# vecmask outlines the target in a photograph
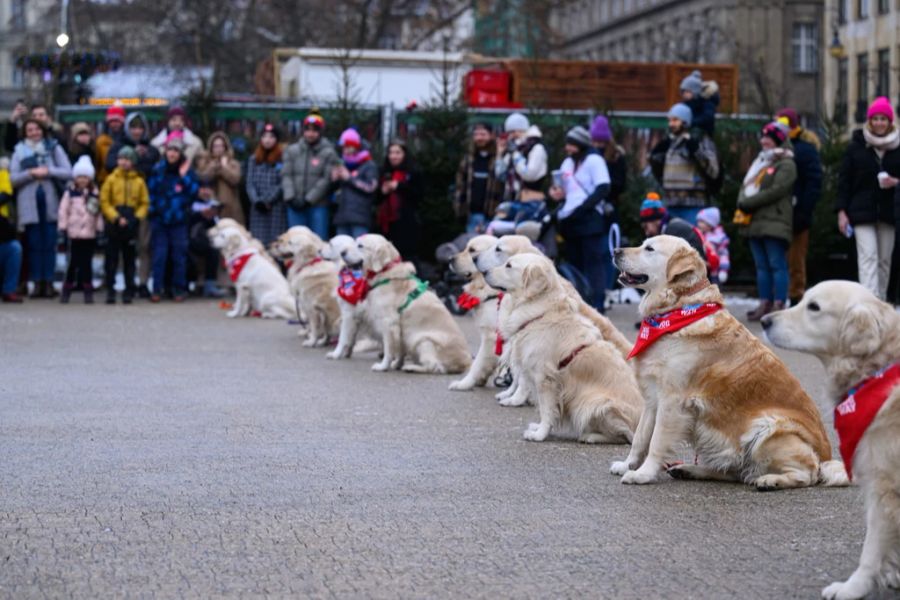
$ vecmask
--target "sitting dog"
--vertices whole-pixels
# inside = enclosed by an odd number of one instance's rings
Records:
[[[368,291],[364,307],[366,318],[383,340],[383,359],[371,367],[377,371],[402,368],[406,372],[434,373],[461,373],[470,367],[471,359],[465,338],[447,308],[433,292],[427,290],[427,285],[416,278],[415,269],[411,264],[402,262],[398,250],[387,240],[378,234],[368,234],[358,238],[356,245],[343,252],[343,258],[349,268],[366,272]]]
[[[541,422],[531,424],[524,434],[525,439],[542,442],[556,426],[572,430],[579,441],[587,443],[629,443],[644,405],[633,373],[618,350],[603,338],[599,330],[580,314],[578,303],[564,288],[552,262],[539,254],[520,254],[510,258],[504,265],[492,269],[484,276],[489,285],[506,293],[503,303],[509,303],[509,316],[500,324],[501,334],[510,348],[510,359],[518,365],[518,381],[537,402]]]
[[[272,243],[272,254],[289,261],[288,280],[291,291],[296,301],[298,309],[306,318],[308,324],[305,331],[301,331],[300,335],[306,338],[302,345],[308,347],[320,347],[327,344],[331,336],[337,332],[340,315],[335,293],[338,282],[338,269],[335,263],[323,259],[319,253],[326,245],[316,234],[306,227],[296,226],[289,229]]]
[[[646,404],[627,460],[612,464],[611,472],[622,475],[622,483],[644,484],[656,481],[672,460],[678,447],[688,441],[696,454],[696,464],[681,464],[667,470],[675,478],[742,481],[763,490],[803,487],[822,483],[833,486],[849,483],[842,462],[831,460],[831,447],[816,406],[778,357],[723,308],[723,299],[717,287],[708,282],[704,261],[683,239],[665,235],[647,239],[640,247],[615,250],[614,259],[622,284],[647,291],[639,307],[644,320],[631,356]]]
[[[790,309],[765,316],[762,321],[768,339],[777,346],[813,354],[822,361],[829,379],[831,399],[836,406],[835,424],[839,434],[842,454],[849,472],[862,490],[867,514],[867,529],[859,566],[847,581],[832,583],[821,594],[828,599],[853,599],[866,597],[877,585],[900,587],[900,440],[900,366],[900,317],[889,304],[880,301],[860,284],[843,281],[825,281],[808,290],[799,304]]]
[[[213,246],[219,249],[228,267],[230,279],[235,283],[236,298],[233,308],[226,315],[232,318],[247,315],[255,311],[265,318],[275,318],[290,319],[296,317],[296,308],[286,280],[272,259],[258,249],[259,243],[253,238],[247,238],[246,229],[221,224],[208,232]]]
[[[345,252],[356,245],[356,240],[348,235],[336,235],[319,251],[322,258],[331,262],[339,267],[338,286],[334,291],[340,311],[340,329],[337,346],[325,356],[330,359],[349,358],[353,352],[380,350],[380,343],[376,341],[366,320],[363,305],[367,291],[365,273],[360,270],[354,271],[346,266],[341,256]]]

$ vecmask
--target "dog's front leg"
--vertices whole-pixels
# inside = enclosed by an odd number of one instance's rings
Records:
[[[636,470],[630,470],[623,475],[621,482],[627,484],[646,484],[655,482],[664,471],[667,462],[674,453],[676,445],[686,440],[690,431],[694,417],[683,410],[681,402],[677,399],[669,397],[660,399],[656,412],[656,417],[651,436],[648,452],[643,464]]]
[[[383,356],[380,362],[373,365],[372,370],[377,371],[386,371],[395,367],[394,365],[402,361],[402,342],[399,322],[393,321],[388,323],[384,323],[382,336]]]
[[[250,304],[250,294],[249,287],[245,285],[236,285],[236,297],[233,309],[226,314],[230,318],[234,318],[245,315],[249,312]]]
[[[358,329],[358,322],[351,313],[344,313],[342,316],[338,343],[335,349],[326,355],[330,359],[350,358]]]
[[[450,390],[465,391],[470,390],[477,386],[484,386],[488,377],[496,365],[496,357],[492,345],[486,336],[481,341],[478,351],[472,364],[468,372],[462,379],[452,382],[449,387]]]
[[[307,333],[306,338],[302,345],[305,347],[314,347],[322,332],[322,315],[317,307],[313,307],[311,311],[307,311],[309,318],[309,329]]]
[[[610,468],[611,473],[620,476],[639,467],[648,453],[656,418],[657,405],[655,400],[647,399],[636,429],[628,456],[624,461],[613,462]]]
[[[540,423],[530,423],[523,435],[525,440],[540,442],[545,440],[549,434],[554,424],[558,422],[559,417],[558,406],[556,399],[557,390],[553,382],[546,379],[534,385],[529,377],[520,388],[532,388],[537,398],[540,419]]]

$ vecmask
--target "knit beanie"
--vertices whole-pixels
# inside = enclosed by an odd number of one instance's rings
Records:
[[[567,144],[572,144],[577,146],[583,150],[589,148],[591,145],[591,136],[587,129],[581,126],[577,126],[572,128],[567,132],[565,140]]]
[[[165,141],[165,149],[173,148],[178,150],[183,153],[185,147],[184,138],[183,132],[179,131],[172,131],[167,137]]]
[[[777,121],[772,122],[767,124],[762,128],[761,137],[768,137],[774,141],[779,147],[789,138],[789,130],[788,126],[781,122]]]
[[[889,99],[883,96],[875,99],[869,107],[867,113],[867,120],[869,120],[876,115],[882,115],[888,118],[890,123],[894,123],[894,112]]]
[[[783,108],[776,113],[777,120],[786,120],[788,127],[792,130],[796,129],[800,125],[798,113],[793,108]]]
[[[681,91],[690,91],[695,97],[701,94],[703,84],[700,70],[696,70],[681,81],[680,88]]]
[[[506,119],[504,125],[504,131],[507,133],[514,131],[525,130],[529,129],[530,123],[527,117],[521,113],[516,112],[509,115]]]
[[[598,115],[593,121],[591,125],[590,132],[591,139],[595,142],[609,142],[612,138],[612,134],[609,125],[608,119],[602,115]]]
[[[171,107],[167,112],[167,120],[175,116],[181,116],[182,118],[186,118],[186,113],[183,107],[175,105]]]
[[[118,150],[117,158],[121,158],[129,160],[134,166],[137,161],[137,154],[135,150],[130,146],[123,146]]]
[[[72,127],[71,131],[71,135],[72,139],[83,133],[91,133],[91,129],[89,125],[85,122],[76,122]]]
[[[126,113],[124,107],[119,104],[114,104],[107,109],[105,118],[106,122],[114,121],[118,121],[124,123],[126,117]]]
[[[280,142],[281,136],[280,132],[274,124],[270,123],[266,123],[263,127],[262,133],[269,133],[275,136],[276,140]]]
[[[667,115],[670,118],[676,118],[682,121],[686,127],[690,127],[692,124],[692,119],[693,115],[690,107],[683,103],[677,103],[671,107]]]
[[[325,121],[321,114],[317,110],[313,110],[305,117],[302,123],[303,128],[312,127],[316,128],[320,131],[324,131],[325,127]]]
[[[95,176],[95,169],[90,159],[87,155],[83,155],[74,163],[72,170],[72,175],[73,179],[79,177],[87,177],[93,180]]]
[[[709,224],[713,228],[718,227],[721,223],[721,214],[719,208],[715,207],[708,207],[698,212],[696,219],[698,221],[703,221]]]
[[[340,136],[338,143],[339,147],[353,147],[359,149],[362,145],[359,133],[354,128],[347,128]]]
[[[646,196],[640,207],[640,221],[645,222],[664,219],[667,213],[666,209],[657,193],[653,192],[649,192]]]

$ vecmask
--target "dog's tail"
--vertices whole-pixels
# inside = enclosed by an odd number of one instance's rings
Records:
[[[831,460],[820,463],[819,469],[819,483],[824,486],[831,487],[839,487],[850,486],[850,481],[844,463],[838,460]]]

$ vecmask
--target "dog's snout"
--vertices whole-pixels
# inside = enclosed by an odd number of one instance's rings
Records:
[[[764,330],[768,330],[774,322],[774,317],[770,314],[762,317],[760,321],[761,325]]]

